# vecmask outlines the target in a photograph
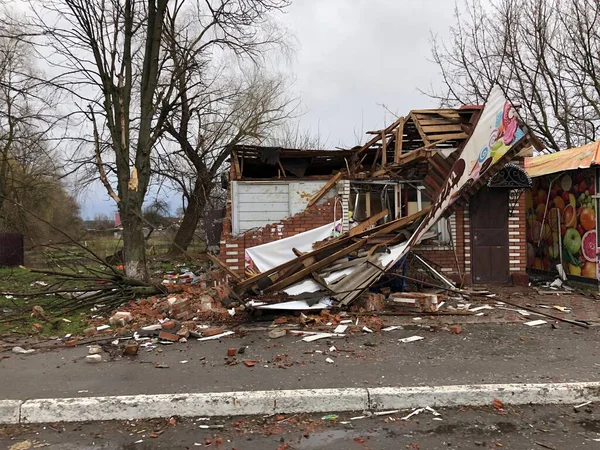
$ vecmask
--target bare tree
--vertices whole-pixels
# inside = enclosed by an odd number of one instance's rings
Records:
[[[442,41],[434,37],[432,48],[433,60],[440,69],[444,87],[441,91],[429,91],[429,95],[438,99],[445,106],[470,103],[481,104],[486,100],[492,86],[497,83],[505,90],[507,97],[521,105],[521,113],[527,122],[553,151],[582,144],[598,138],[600,95],[600,76],[598,72],[600,53],[600,34],[598,30],[600,15],[600,4],[593,0],[494,0],[485,7],[480,0],[465,0],[455,7],[455,25],[450,28],[450,40]]]
[[[117,204],[122,219],[125,269],[127,276],[145,280],[149,278],[146,262],[142,207],[151,179],[151,155],[162,137],[169,119],[182,100],[176,83],[189,67],[178,65],[166,51],[174,38],[172,30],[185,34],[190,45],[184,50],[192,55],[189,60],[196,61],[195,56],[210,49],[240,51],[240,42],[259,42],[265,35],[252,25],[255,18],[263,16],[266,12],[287,6],[288,0],[28,0],[27,21],[19,23],[17,37],[34,43],[38,55],[57,74],[46,83],[70,96],[76,108],[85,115],[91,127],[91,138],[87,136],[81,139],[85,145],[92,143],[95,164],[99,180]]]
[[[287,2],[267,1],[254,1],[256,8],[252,9],[240,2],[240,8],[219,23],[194,20],[206,15],[206,5],[201,4],[169,14],[166,19],[168,38],[165,42],[165,56],[174,75],[174,85],[179,101],[177,108],[167,121],[165,129],[171,141],[163,143],[164,151],[156,155],[156,173],[171,180],[184,199],[185,208],[182,222],[175,236],[170,251],[177,254],[189,247],[199,222],[215,191],[220,174],[233,146],[251,140],[259,142],[270,129],[292,114],[294,101],[287,94],[287,83],[282,77],[265,75],[263,58],[266,51],[283,50],[287,43],[281,31],[271,23],[268,13],[287,6]],[[213,27],[225,25],[231,31],[221,36],[213,33]],[[214,46],[226,51],[223,58],[213,58]],[[196,35],[215,35],[198,46]]]
[[[219,192],[219,180],[233,146],[244,143],[259,143],[266,138],[269,132],[291,117],[296,105],[296,101],[287,94],[287,83],[280,77],[268,78],[255,71],[248,75],[237,77],[224,83],[218,81],[213,84],[211,92],[201,96],[197,94],[192,101],[184,94],[181,113],[175,117],[175,122],[168,125],[167,131],[177,145],[174,151],[168,151],[157,158],[157,173],[170,178],[185,200],[185,208],[182,222],[174,238],[170,251],[176,253],[186,250],[192,241],[199,222],[207,206],[211,204],[211,197]]]

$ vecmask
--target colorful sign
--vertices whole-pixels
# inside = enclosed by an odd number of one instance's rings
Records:
[[[408,242],[408,247],[414,245],[442,216],[453,203],[470,189],[473,184],[478,180],[518,142],[525,136],[519,125],[519,120],[516,111],[510,102],[506,100],[500,88],[496,86],[492,91],[473,133],[466,144],[459,158],[454,164],[450,174],[433,205],[431,210]]]
[[[592,197],[595,193],[595,169],[568,171],[563,176],[551,175],[534,179],[531,191],[526,194],[527,216],[527,262],[528,268],[552,272],[556,272],[556,266],[560,262],[568,275],[597,279],[597,257],[596,214],[595,201]]]

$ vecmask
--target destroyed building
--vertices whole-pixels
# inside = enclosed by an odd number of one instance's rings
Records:
[[[442,274],[461,284],[484,283],[527,283],[526,210],[524,191],[531,186],[531,180],[523,170],[523,157],[532,154],[532,140],[523,123],[510,130],[502,128],[512,107],[502,96],[487,114],[484,131],[473,141],[473,135],[485,110],[480,106],[468,106],[457,109],[414,110],[384,129],[368,133],[372,138],[364,145],[348,150],[300,150],[252,146],[237,146],[232,150],[227,209],[220,244],[220,260],[241,278],[264,278],[267,265],[256,261],[258,250],[266,244],[284,240],[285,244],[272,246],[276,256],[291,238],[314,230],[311,252],[294,250],[298,262],[305,261],[304,269],[291,270],[289,257],[274,262],[288,269],[271,278],[271,292],[287,287],[308,275],[327,290],[332,287],[319,274],[330,275],[329,260],[319,265],[323,259],[337,258],[335,269],[343,269],[348,263],[344,257],[368,259],[376,252],[409,240],[423,217],[428,221],[444,202],[448,203],[411,250]],[[328,243],[337,252],[324,258],[317,255],[305,256]],[[462,161],[465,147],[470,140],[474,159]],[[304,258],[317,263],[312,273]],[[292,278],[288,284],[280,282],[283,275]],[[459,157],[463,166],[459,175],[456,170]],[[451,182],[460,179],[467,182],[458,186]],[[361,239],[369,242],[363,249]],[[373,274],[366,284],[378,277]],[[244,287],[252,282],[241,281]],[[511,133],[511,142],[505,139]]]

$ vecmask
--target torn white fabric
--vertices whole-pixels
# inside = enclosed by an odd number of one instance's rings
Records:
[[[326,239],[331,236],[336,226],[341,221],[337,221],[315,229],[286,238],[270,242],[265,244],[245,249],[246,259],[250,258],[254,263],[255,267],[261,272],[263,272],[278,266],[296,258],[292,249],[294,248],[302,252],[309,252],[313,250],[313,243]]]

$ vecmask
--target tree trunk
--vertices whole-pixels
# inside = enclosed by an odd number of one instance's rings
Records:
[[[179,254],[188,249],[194,237],[195,231],[202,216],[206,205],[206,199],[209,193],[203,185],[201,181],[197,180],[194,189],[189,198],[188,205],[185,211],[182,222],[175,236],[170,248],[170,253]]]
[[[124,204],[123,200],[120,204],[120,212],[123,230],[124,262],[126,276],[132,278],[148,282],[150,281],[149,273],[147,269],[145,246],[145,242],[143,230],[142,211],[141,206],[131,205]]]

